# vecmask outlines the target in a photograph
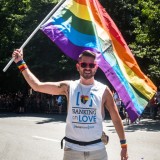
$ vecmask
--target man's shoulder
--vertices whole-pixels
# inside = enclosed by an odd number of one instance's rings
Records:
[[[75,88],[79,85],[80,81],[81,80],[70,80],[69,87],[71,88]]]
[[[99,81],[95,80],[95,85],[103,87],[107,87],[107,85]]]
[[[101,82],[96,80],[95,83],[95,87],[100,91],[106,92],[104,91],[109,87],[107,85]]]
[[[70,84],[79,84],[80,80],[70,80]]]

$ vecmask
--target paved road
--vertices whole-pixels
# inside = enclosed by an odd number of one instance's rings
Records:
[[[60,139],[64,136],[65,124],[66,115],[51,115],[19,114],[5,114],[1,113],[0,116],[0,160],[62,160],[63,154],[63,150],[60,149]],[[160,120],[154,120],[144,119],[138,124],[134,124],[125,126],[126,134],[129,147],[129,160],[160,160]],[[118,138],[112,123],[109,119],[103,123],[104,129],[110,137],[110,141],[106,148],[109,156],[109,160],[120,160],[120,147]]]

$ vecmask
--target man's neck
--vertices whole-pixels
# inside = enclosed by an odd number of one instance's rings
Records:
[[[80,83],[84,85],[93,85],[94,83],[94,78],[89,79],[85,79],[82,77],[80,77]]]

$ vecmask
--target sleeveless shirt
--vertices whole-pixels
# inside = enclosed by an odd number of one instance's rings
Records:
[[[80,83],[80,79],[75,81],[70,81],[69,97],[68,112],[66,121],[66,125],[65,136],[71,139],[79,141],[83,141],[87,142],[96,140],[101,138],[103,129],[102,123],[103,119],[102,114],[102,99],[104,92],[107,86],[95,80],[94,84],[92,85],[84,85]],[[98,150],[104,148],[104,144],[102,142],[94,144],[83,146],[71,143],[70,143],[66,141],[65,144],[66,147],[79,151],[91,151]]]

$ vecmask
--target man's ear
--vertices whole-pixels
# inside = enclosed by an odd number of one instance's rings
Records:
[[[79,64],[77,62],[76,66],[78,72],[79,70]]]
[[[96,68],[97,70],[99,66],[97,65],[99,64],[96,64]]]

